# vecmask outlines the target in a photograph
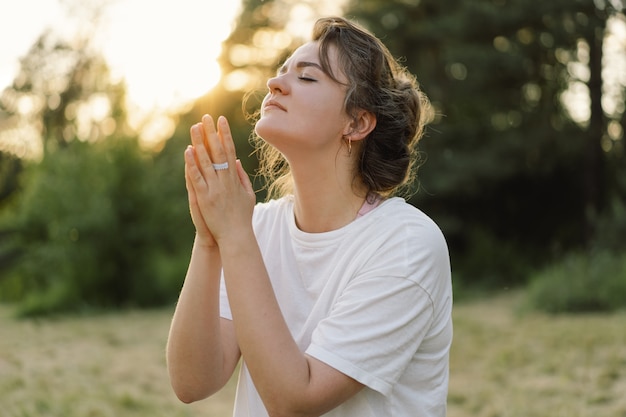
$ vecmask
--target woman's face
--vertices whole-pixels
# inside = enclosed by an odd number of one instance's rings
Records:
[[[320,64],[318,43],[311,42],[299,47],[280,69],[276,76],[268,80],[267,84],[269,91],[263,101],[261,116],[255,127],[256,134],[274,146],[288,158],[294,152],[309,152],[319,150],[328,150],[336,154],[343,135],[349,132],[350,120],[344,110],[345,86],[337,83],[324,73]],[[338,68],[336,50],[331,47],[330,62],[333,72],[341,82],[345,82],[345,77]]]

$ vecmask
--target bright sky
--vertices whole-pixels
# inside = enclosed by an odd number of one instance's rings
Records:
[[[219,69],[216,59],[220,52],[222,41],[228,36],[240,4],[239,0],[177,0],[173,1],[135,0],[88,0],[92,2],[105,4],[103,16],[96,25],[96,43],[102,50],[116,78],[124,77],[127,82],[129,101],[144,111],[177,107],[204,94],[219,81]],[[89,2],[82,0],[2,0],[0,6],[0,90],[12,83],[19,66],[18,57],[25,55],[32,44],[46,28],[52,28],[55,32],[69,36],[90,27],[89,19],[74,12],[70,14],[70,9]]]

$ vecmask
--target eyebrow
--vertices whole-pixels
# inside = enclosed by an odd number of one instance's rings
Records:
[[[318,69],[323,72],[325,72],[324,71],[320,64],[314,62],[304,61],[300,61],[296,63],[296,68],[300,69],[308,67],[314,67]],[[287,65],[285,64],[279,68],[278,73],[279,74],[284,74],[287,70]]]

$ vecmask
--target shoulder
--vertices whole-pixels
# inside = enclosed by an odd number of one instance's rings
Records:
[[[274,217],[279,214],[283,213],[287,211],[292,210],[293,204],[293,200],[290,196],[286,196],[278,199],[274,199],[263,202],[257,203],[254,208],[254,212],[253,214],[254,218],[258,220],[263,219],[270,217]]]
[[[273,235],[285,233],[288,229],[290,216],[293,217],[293,199],[289,197],[285,197],[278,199],[273,199],[266,202],[257,203],[254,208],[252,224],[260,244],[261,240],[268,239]]]
[[[404,199],[395,197],[385,201],[379,206],[378,210],[373,211],[372,222],[376,224],[379,232],[393,236],[397,236],[413,245],[416,241],[445,244],[445,238],[440,228],[429,216],[419,209],[405,201]]]
[[[372,216],[369,220],[369,227],[364,228],[369,244],[367,245],[368,259],[365,264],[370,268],[377,270],[395,271],[392,275],[402,276],[419,283],[429,292],[436,286],[449,279],[450,273],[450,263],[447,243],[443,233],[436,223],[422,211],[400,198],[394,198],[386,201],[375,210],[371,212]]]

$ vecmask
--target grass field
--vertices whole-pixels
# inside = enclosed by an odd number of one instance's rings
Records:
[[[454,311],[455,337],[452,354],[448,417],[626,417],[626,313],[603,315],[546,316],[541,314],[517,314],[520,294],[509,294],[486,300],[457,304]],[[36,320],[14,320],[8,306],[0,306],[0,417],[161,417],[229,417],[234,391],[233,382],[217,395],[199,403],[188,405],[180,403],[171,392],[165,368],[164,348],[172,310],[136,311],[95,316]]]

